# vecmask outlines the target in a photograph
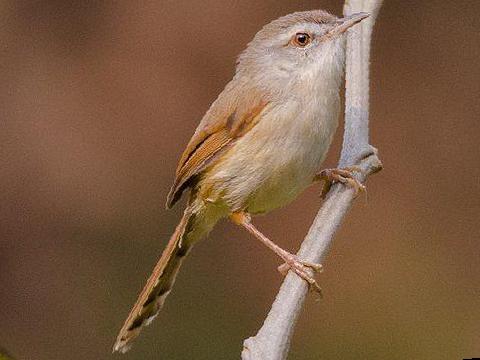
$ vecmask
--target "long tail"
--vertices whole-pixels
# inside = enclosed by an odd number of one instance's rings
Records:
[[[181,220],[162,254],[146,284],[121,329],[114,345],[113,351],[119,351],[123,353],[129,350],[131,343],[139,334],[143,327],[149,324],[155,317],[161,309],[175,281],[176,276],[184,259],[188,253],[192,245],[191,241],[184,241],[194,220],[195,216],[187,207]]]

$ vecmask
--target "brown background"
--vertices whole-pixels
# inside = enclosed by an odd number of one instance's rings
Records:
[[[113,340],[178,219],[182,205],[167,213],[163,206],[179,155],[204,112],[233,74],[235,58],[260,27],[276,17],[297,10],[323,8],[341,14],[341,1],[207,1],[85,2],[49,1],[3,1],[0,5],[0,292],[0,344],[20,359],[239,359],[243,339],[258,330],[279,286],[278,259],[247,234],[224,221],[195,249],[161,315],[126,356],[110,355]],[[290,359],[458,359],[480,355],[479,177],[480,1],[386,1],[378,20],[373,45],[371,99],[372,143],[379,148],[386,169],[369,181],[368,201],[360,197],[336,238],[320,279],[326,297],[318,303],[312,295],[300,320],[292,346]],[[258,226],[285,248],[296,250],[320,204],[316,185],[288,207],[256,220]],[[339,153],[340,131],[326,166],[334,165]]]

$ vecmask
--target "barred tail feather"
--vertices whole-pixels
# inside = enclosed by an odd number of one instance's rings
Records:
[[[181,220],[162,254],[146,284],[121,329],[114,345],[113,352],[118,351],[123,353],[129,350],[131,343],[139,334],[144,326],[148,325],[156,316],[161,309],[167,296],[170,292],[175,281],[176,276],[184,259],[192,246],[190,241],[183,241],[195,216],[188,207]]]

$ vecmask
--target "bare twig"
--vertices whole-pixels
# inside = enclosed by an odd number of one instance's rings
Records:
[[[383,0],[346,0],[344,7],[344,15],[348,15],[358,12],[368,12],[372,15],[356,27],[350,28],[347,39],[346,76],[346,95],[345,128],[343,144],[339,167],[356,166],[360,168],[357,179],[363,183],[369,175],[381,169],[382,165],[377,155],[376,149],[369,145],[369,130],[368,126],[369,110],[369,62],[371,35],[375,20]],[[263,325],[255,336],[245,340],[242,355],[242,360],[280,360],[286,358],[294,328],[307,294],[308,288],[306,282],[289,271],[283,283],[268,315]],[[334,185],[329,193],[326,200],[317,215],[297,254],[301,259],[312,262],[321,262],[325,256],[335,233],[353,202],[355,195],[354,190],[340,185]]]

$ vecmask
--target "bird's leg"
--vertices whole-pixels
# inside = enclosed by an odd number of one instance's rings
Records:
[[[231,213],[230,218],[234,223],[243,227],[279,256],[286,263],[278,267],[278,270],[285,276],[289,269],[306,281],[311,289],[321,294],[321,289],[314,278],[312,276],[312,269],[314,273],[322,270],[322,266],[319,264],[299,260],[296,255],[292,254],[278,246],[259,231],[251,222],[251,216],[247,213],[241,212]]]
[[[334,182],[339,182],[347,186],[352,187],[355,191],[355,196],[362,192],[366,191],[366,187],[362,184],[354,177],[353,172],[360,172],[361,169],[357,167],[347,167],[345,168],[337,168],[325,169],[316,174],[313,181],[324,181],[324,185],[321,193],[321,197],[324,198],[329,191],[331,187]]]

